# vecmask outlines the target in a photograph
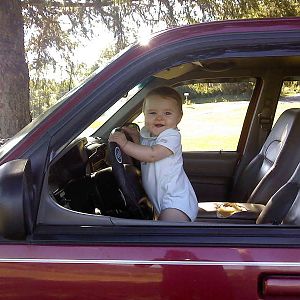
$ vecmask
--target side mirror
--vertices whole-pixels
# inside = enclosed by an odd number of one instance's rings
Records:
[[[33,203],[34,197],[32,181],[31,165],[29,160],[19,159],[18,160],[10,161],[0,166],[0,236],[9,239],[25,239],[27,234],[32,233],[33,223],[32,217],[33,211]]]

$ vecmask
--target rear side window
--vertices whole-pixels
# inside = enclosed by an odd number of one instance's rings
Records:
[[[183,95],[185,99],[183,119],[179,125],[182,136],[183,151],[236,151],[240,136],[245,117],[254,88],[255,84],[254,80],[248,79],[241,81],[233,80],[229,81],[215,82],[195,83],[182,86],[177,88]]]
[[[291,81],[283,81],[280,97],[278,102],[276,111],[273,123],[274,124],[280,115],[286,110],[290,108],[300,108],[300,81],[295,80]]]

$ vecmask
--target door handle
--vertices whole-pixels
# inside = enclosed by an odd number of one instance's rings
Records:
[[[272,299],[274,298],[272,297],[280,297],[279,300],[282,297],[300,297],[300,276],[288,276],[276,275],[278,276],[273,275],[275,276],[270,276],[266,277],[263,279],[262,290],[262,294],[263,298]]]

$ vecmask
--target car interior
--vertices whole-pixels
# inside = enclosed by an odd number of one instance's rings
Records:
[[[134,126],[140,129],[143,125],[142,116],[142,105],[144,96],[150,89],[160,86],[172,86],[181,93],[184,101],[184,113],[188,118],[181,121],[180,130],[183,137],[183,150],[184,168],[193,186],[199,202],[199,214],[193,225],[209,223],[228,224],[278,224],[300,225],[299,195],[300,129],[300,97],[289,98],[282,95],[284,84],[299,83],[300,68],[300,57],[288,56],[218,59],[184,63],[163,70],[142,81],[115,103],[114,110],[102,115],[56,155],[51,161],[47,176],[48,184],[48,200],[42,204],[43,221],[50,224],[55,214],[55,221],[64,224],[143,224],[154,225],[162,222],[156,221],[152,205],[144,191],[141,180],[139,162],[121,152],[117,144],[107,142],[111,130],[122,130],[121,126]],[[231,102],[233,110],[243,106],[243,113],[236,111],[237,115],[242,115],[233,145],[217,146],[218,139],[226,139],[227,135],[219,129],[214,124],[219,117],[218,110],[222,108],[221,115],[225,119],[235,122],[226,107]],[[229,101],[213,89],[220,87],[233,90],[237,86],[235,98]],[[206,136],[211,146],[207,148],[200,146]],[[282,101],[284,108],[282,112],[277,108]],[[208,111],[201,111],[202,107],[212,109]],[[204,89],[211,97],[206,97]],[[194,122],[194,116],[199,123]],[[213,107],[217,103],[219,108]]]

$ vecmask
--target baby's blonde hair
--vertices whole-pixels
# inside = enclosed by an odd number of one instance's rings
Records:
[[[181,96],[175,89],[168,86],[161,86],[163,87],[158,87],[153,89],[148,92],[144,98],[143,107],[143,112],[144,110],[145,102],[147,98],[147,97],[157,95],[162,97],[163,98],[167,97],[175,100],[178,106],[180,112],[182,113],[182,98]]]

